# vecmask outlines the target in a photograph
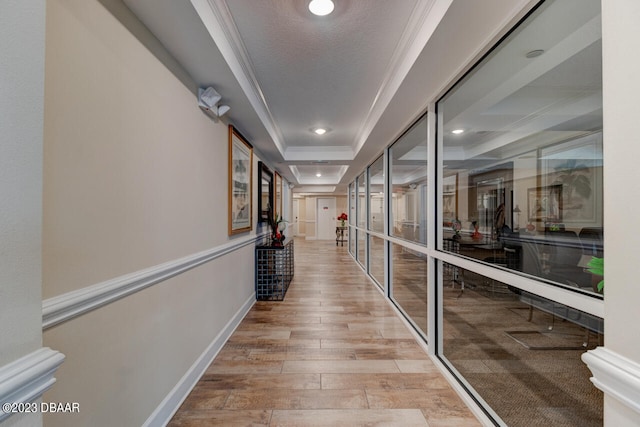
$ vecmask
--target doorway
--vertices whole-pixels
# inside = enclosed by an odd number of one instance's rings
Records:
[[[331,240],[335,239],[336,217],[336,198],[317,198],[317,211],[316,215],[317,225],[317,240]]]
[[[299,218],[299,203],[300,199],[293,199],[292,211],[293,221],[293,236],[298,236],[299,234],[299,228],[298,224]]]

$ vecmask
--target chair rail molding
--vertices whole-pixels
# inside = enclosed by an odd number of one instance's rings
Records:
[[[592,383],[606,394],[616,399],[636,412],[640,414],[640,364],[637,363],[610,350],[605,347],[597,347],[596,349],[588,351],[582,355],[583,362],[587,364],[593,375],[591,379]]]
[[[37,350],[23,357],[0,368],[0,422],[12,415],[12,408],[5,405],[15,403],[28,403],[40,398],[55,382],[54,374],[65,358],[63,354],[45,347]],[[39,407],[33,412],[39,412]],[[25,412],[20,409],[20,413]]]
[[[47,329],[70,320],[171,278],[220,257],[233,252],[245,246],[253,244],[264,239],[264,235],[260,234],[234,240],[219,246],[175,260],[145,269],[47,299],[43,301],[43,330]]]

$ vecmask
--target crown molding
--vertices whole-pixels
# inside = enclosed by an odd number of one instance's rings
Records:
[[[257,80],[251,60],[225,0],[190,0],[196,12],[230,68],[232,72],[280,153],[284,158],[285,148],[283,136],[268,106],[263,92]]]
[[[405,30],[392,57],[385,76],[366,117],[355,140],[356,144],[354,150],[356,154],[361,150],[374,128],[417,59],[453,1],[454,0],[419,0],[415,6]]]

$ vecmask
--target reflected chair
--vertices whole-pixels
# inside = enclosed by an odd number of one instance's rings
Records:
[[[578,236],[582,250],[582,254],[590,256],[603,257],[603,228],[582,228]]]
[[[581,242],[575,232],[571,231],[554,231],[546,233],[545,237],[549,243],[549,264],[548,279],[560,283],[576,287],[591,287],[591,276],[585,272],[583,268],[579,266],[583,252],[583,248]]]

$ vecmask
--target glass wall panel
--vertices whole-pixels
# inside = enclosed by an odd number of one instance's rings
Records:
[[[366,228],[367,210],[366,187],[366,171],[357,177],[357,204],[356,223],[358,227]],[[362,266],[366,269],[367,265],[366,252],[366,242],[367,234],[362,230],[358,230],[356,234],[357,240],[357,259]]]
[[[368,169],[369,202],[369,229],[377,232],[384,233],[384,206],[385,202],[384,193],[384,161],[383,157],[379,157]]]
[[[478,66],[437,103],[439,118],[438,137],[443,147],[441,217],[439,223],[443,229],[443,247],[487,263],[525,273],[555,284],[594,295],[599,294],[598,284],[602,278],[585,270],[592,257],[603,258],[602,113],[602,54],[599,0],[564,0],[546,2],[540,7]]]
[[[385,261],[384,254],[384,239],[369,235],[369,273],[375,280],[380,287],[384,289],[385,282],[384,265]]]
[[[349,184],[349,204],[348,223],[355,226],[356,210],[356,182]]]
[[[349,242],[349,250],[351,254],[355,259],[356,255],[356,233],[355,229],[350,229],[348,234]]]
[[[391,223],[390,234],[394,236],[426,245],[427,228],[426,224],[427,204],[426,198],[427,192],[427,124],[425,115],[389,149],[391,182],[392,186],[392,194]]]
[[[349,183],[348,195],[349,199],[348,220],[348,224],[354,225],[356,210],[356,201],[355,186],[355,182],[350,184]],[[349,241],[349,252],[355,257],[356,246],[355,241],[355,230],[350,228],[347,233]]]
[[[392,298],[404,312],[426,336],[427,333],[427,256],[423,254],[413,251],[403,246],[395,243],[391,245],[392,269]]]
[[[361,230],[357,230],[357,259],[360,264],[366,269],[367,265],[366,248],[367,233]]]
[[[443,266],[443,353],[447,360],[508,426],[601,426],[603,422],[603,394],[590,381],[591,373],[580,357],[583,353],[603,343],[603,319],[517,289],[487,277],[465,271],[455,271],[449,266]]]
[[[358,190],[357,217],[357,225],[362,228],[366,228],[367,216],[367,211],[366,188],[366,172],[363,172],[357,179]]]

